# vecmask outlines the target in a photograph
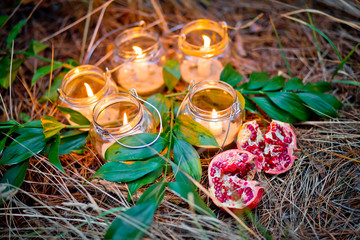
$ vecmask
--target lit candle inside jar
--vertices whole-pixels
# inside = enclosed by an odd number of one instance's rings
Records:
[[[202,81],[211,79],[214,80],[220,80],[221,70],[222,72],[223,67],[222,63],[218,60],[214,58],[196,57],[187,57],[180,66],[182,78],[187,82],[191,82],[193,79],[195,83]],[[203,41],[203,45],[200,50],[204,56],[211,50],[211,39],[206,35],[202,35]]]
[[[197,72],[199,76],[203,77],[207,77],[211,71],[210,66],[211,68],[211,59],[201,58],[199,58],[198,61],[197,68]],[[202,37],[204,41],[204,45],[201,49],[201,51],[205,52],[209,51],[211,41],[209,37],[205,35],[202,35]]]
[[[90,86],[86,83],[84,83],[87,93],[87,94],[89,97],[93,97],[94,95],[92,90]]]
[[[218,116],[217,112],[214,108],[213,110],[212,113],[212,121],[209,122],[209,129],[213,134],[215,137],[220,135],[222,133],[223,125],[221,121],[220,122],[217,120]]]
[[[83,115],[90,120],[92,119],[92,111],[95,105],[100,99],[117,91],[115,84],[111,81],[110,77],[105,74],[102,70],[97,67],[89,65],[83,65],[75,68],[70,71],[65,75],[61,85],[61,89],[59,89],[59,106],[70,108],[79,112]],[[71,116],[66,115],[67,120],[72,124],[76,124],[69,120]]]
[[[184,114],[189,116],[194,120],[209,130],[214,136],[219,146],[224,146],[225,147],[229,145],[234,141],[242,123],[242,114],[235,89],[230,85],[224,82],[207,80],[200,82],[190,87],[189,92],[189,97],[185,99],[181,106],[179,114]],[[198,147],[209,148],[207,149],[216,148],[215,146],[204,146],[202,145]]]
[[[230,54],[229,41],[226,24],[217,22],[207,19],[200,19],[187,23],[182,29],[178,41],[178,45],[179,49],[178,56],[180,63],[181,76],[184,81],[188,83],[192,81],[196,83],[207,80],[220,80],[220,76],[223,69],[223,63],[229,62],[228,58]]]
[[[134,46],[132,47],[136,55],[136,58],[134,62],[134,72],[135,70],[137,80],[141,82],[145,81],[149,76],[149,69],[148,63],[145,58],[145,53],[144,55],[141,48],[137,46]]]
[[[118,69],[115,74],[117,82],[124,88],[128,90],[135,88],[138,94],[144,96],[148,96],[160,91],[163,88],[164,84],[162,68],[165,61],[166,61],[165,52],[159,38],[157,33],[147,28],[137,27],[125,31],[118,36],[115,41],[115,45],[114,54],[112,60],[113,67]]]
[[[105,153],[107,149],[115,143],[115,139],[119,140],[124,137],[141,133],[152,133],[156,131],[155,120],[151,113],[135,98],[129,94],[121,93],[119,94],[114,94],[107,97],[98,102],[94,109],[92,127],[90,130],[90,135],[92,143],[96,150],[102,158],[105,158]]]

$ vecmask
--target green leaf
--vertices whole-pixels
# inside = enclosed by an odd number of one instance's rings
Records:
[[[86,139],[88,135],[88,132],[84,131],[77,130],[74,130],[70,131],[60,135],[61,136],[59,148],[59,155],[63,155],[71,153],[71,152],[80,148],[86,144]]]
[[[23,20],[16,24],[11,30],[6,40],[6,44],[8,49],[11,49],[13,39],[14,41],[15,39],[19,33],[21,29],[27,22],[26,18],[25,20]]]
[[[53,65],[53,66],[50,65],[39,68],[37,70],[34,74],[32,79],[31,82],[31,86],[33,86],[38,79],[42,77],[43,77],[51,72],[51,70],[54,71],[62,66],[62,63],[60,62],[55,62],[54,60]]]
[[[308,106],[311,109],[318,115],[322,117],[338,117],[338,115],[334,107],[330,104],[318,94],[314,93],[297,93],[297,96],[305,102]]]
[[[306,92],[327,92],[331,90],[332,89],[331,84],[327,82],[321,81],[322,82],[308,83],[302,88],[299,90]]]
[[[128,201],[130,201],[131,196],[139,189],[144,186],[153,182],[160,177],[163,171],[164,167],[161,167],[153,171],[134,181],[128,183],[128,190],[129,188],[128,197]]]
[[[58,122],[55,118],[51,116],[46,115],[41,118],[41,122],[43,127],[43,132],[46,139],[47,139],[59,133],[65,126],[64,124]]]
[[[3,200],[7,200],[12,194],[9,192],[13,190],[13,186],[17,187],[20,187],[24,181],[29,161],[25,161],[20,163],[19,163],[12,166],[6,171],[2,178],[0,182],[0,205],[2,204]],[[4,189],[3,186],[1,186],[5,184],[11,184],[12,186],[7,186]]]
[[[118,182],[128,182],[136,180],[140,178],[162,166],[165,164],[157,158],[143,161],[127,162],[126,163],[122,162],[108,162],[101,167],[91,178],[102,178],[109,181]]]
[[[271,78],[267,83],[262,89],[264,91],[276,91],[282,89],[284,86],[285,79],[283,77],[279,76],[274,76],[276,77]]]
[[[31,118],[28,114],[24,112],[20,112],[18,115],[21,121],[25,122],[29,122]]]
[[[338,72],[340,70],[350,57],[355,51],[358,47],[360,45],[360,41],[349,53],[341,62],[334,72],[331,78],[331,80],[333,79]]]
[[[173,130],[177,137],[191,144],[191,145],[204,146],[214,146],[219,147],[219,146],[214,136],[209,130],[199,123],[193,120],[190,116],[185,115],[181,115],[175,119],[175,124],[173,128]]]
[[[253,90],[259,89],[263,87],[268,83],[269,77],[267,73],[265,72],[252,72],[250,75],[249,81],[246,89]]]
[[[144,235],[151,224],[155,211],[157,207],[155,199],[152,201],[148,201],[138,204],[122,213],[115,219],[105,234],[104,239],[128,240],[129,239],[136,240],[140,240]]]
[[[253,113],[258,114],[259,112],[258,108],[257,107],[249,98],[249,97],[244,96],[245,100],[245,109]]]
[[[293,78],[289,80],[285,83],[284,91],[285,90],[287,91],[298,90],[300,89],[304,86],[301,79],[297,78]]]
[[[61,72],[55,77],[50,88],[50,92],[49,90],[46,90],[46,91],[43,95],[39,100],[39,101],[37,102],[42,103],[48,100],[51,102],[55,102],[57,100],[58,96],[57,88],[58,89],[59,89],[61,85],[63,79],[66,73],[67,72]]]
[[[171,102],[163,95],[159,93],[158,93],[154,95],[153,95],[147,99],[147,102],[151,104],[155,107],[156,107],[164,121],[169,114],[169,111]],[[152,107],[145,103],[146,106],[150,111],[155,118],[156,120],[156,125],[160,124],[159,123],[159,117],[157,113]]]
[[[311,113],[312,113],[303,103],[301,99],[295,94],[290,92],[271,92],[267,93],[267,94],[272,102],[276,104],[277,106],[293,115],[302,121],[306,121],[311,117]]]
[[[275,104],[266,97],[249,97],[268,115],[269,115],[270,118],[284,122],[291,123],[297,122],[297,119],[292,115],[276,106]]]
[[[334,96],[330,94],[320,93],[315,94],[317,95],[323,99],[336,109],[340,109],[343,105],[342,102],[341,102]]]
[[[69,108],[57,106],[57,107],[61,112],[65,114],[69,114],[70,116],[70,121],[71,121],[77,124],[82,125],[90,125],[91,123],[86,117],[79,112],[75,110]]]
[[[174,143],[173,152],[174,162],[182,169],[200,183],[202,172],[200,158],[196,150],[188,143],[180,139],[174,138]]]
[[[230,63],[228,63],[224,68],[220,76],[220,80],[225,82],[229,84],[234,87],[238,84],[243,80],[243,76],[232,67]]]
[[[21,128],[21,134],[6,148],[0,161],[0,165],[4,165],[15,164],[22,162],[36,154],[42,151],[45,146],[44,137],[42,128]]]
[[[163,68],[163,76],[165,84],[170,91],[172,91],[179,81],[181,75],[180,71],[180,67],[177,61],[173,60],[168,60],[165,64]]]
[[[10,120],[4,122],[0,122],[0,126],[9,125],[9,128],[15,125],[19,125],[19,123],[17,123],[14,119],[10,119]]]
[[[337,80],[332,80],[332,83],[334,83],[347,84],[356,86],[360,86],[360,82],[359,81],[343,80],[339,80],[335,79]]]
[[[1,27],[6,23],[9,18],[9,16],[3,15],[1,16],[0,17],[0,27]]]
[[[23,125],[24,128],[42,128],[41,120],[34,120],[36,121],[31,121],[24,124]]]
[[[137,202],[137,204],[140,204],[144,202],[151,201],[155,200],[157,206],[160,204],[165,194],[165,188],[166,184],[165,183],[164,178],[157,183],[156,183],[151,186],[145,191]]]
[[[272,25],[275,35],[277,39],[278,44],[281,51],[281,53],[284,59],[284,61],[287,67],[289,75],[292,76],[292,74],[290,66],[287,59],[281,43],[279,36],[277,32],[277,30],[274,23],[273,22],[271,17],[270,16],[270,21]]]
[[[48,157],[50,162],[61,171],[64,173],[66,173],[65,172],[61,164],[59,157],[59,151],[60,139],[60,135],[58,134],[54,141],[54,142],[51,143]]]
[[[194,208],[198,213],[209,216],[214,217],[216,216],[213,212],[206,204],[201,198],[196,190],[193,186],[192,182],[185,177],[179,170],[176,175],[183,175],[183,177],[181,177],[181,181],[172,182],[168,183],[168,187],[177,195],[187,202],[193,204]],[[191,194],[193,201],[191,202],[189,201]],[[175,168],[173,171],[176,172]]]
[[[34,55],[35,55],[46,49],[48,47],[47,45],[42,43],[35,40],[31,40],[30,45],[27,51],[28,52]]]
[[[71,66],[74,67],[76,67],[80,65],[79,61],[75,59],[67,59],[66,63]]]
[[[165,148],[167,143],[166,139],[160,137],[155,143],[150,146],[136,149],[128,148],[122,146],[117,143],[116,142],[107,149],[105,153],[105,157],[106,161],[114,161],[135,160],[139,160],[151,157],[158,154]],[[131,146],[141,146],[149,143],[153,141],[157,136],[156,134],[148,133],[141,133],[121,138],[119,141],[124,144]]]
[[[8,89],[10,85],[10,62],[11,62],[10,58],[6,57],[2,57],[4,58],[0,61],[0,86],[6,89]],[[26,59],[20,59],[16,60],[13,60],[12,64],[11,75],[11,84],[15,79],[16,77],[21,65],[25,60]]]

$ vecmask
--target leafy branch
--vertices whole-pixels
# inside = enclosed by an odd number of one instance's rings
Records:
[[[179,81],[180,75],[178,63],[174,61],[168,61],[164,68],[164,81],[171,93],[165,95],[157,93],[146,100],[156,107],[161,115],[164,130],[157,142],[149,147],[137,149],[130,149],[115,143],[106,150],[105,157],[106,162],[91,178],[101,178],[114,182],[127,183],[129,188],[128,197],[129,202],[133,201],[132,197],[142,186],[149,185],[145,191],[133,207],[121,213],[113,222],[104,237],[121,239],[127,237],[140,240],[151,223],[155,212],[161,202],[167,189],[194,205],[194,209],[199,213],[214,217],[214,214],[201,198],[196,187],[182,172],[183,171],[199,183],[202,175],[202,169],[199,155],[192,145],[210,145],[219,147],[213,135],[209,130],[186,115],[175,117],[183,96],[186,92],[175,93],[171,92]],[[286,122],[306,121],[315,115],[326,117],[338,117],[336,110],[340,108],[342,104],[332,95],[325,93],[331,90],[331,86],[328,82],[308,83],[304,85],[298,77],[287,80],[279,76],[270,79],[266,72],[252,72],[247,83],[242,83],[244,77],[227,64],[221,75],[221,80],[230,84],[238,91],[239,102],[245,102],[245,109],[258,114],[262,111],[272,118]],[[45,116],[40,120],[20,124],[13,120],[0,123],[0,153],[3,153],[0,161],[0,165],[12,165],[2,178],[1,183],[7,182],[18,187],[22,184],[30,158],[40,153],[48,155],[49,161],[56,167],[65,173],[58,156],[83,148],[89,133],[80,129],[89,128],[91,122],[77,111],[68,108],[58,107],[64,114],[69,114],[71,121],[79,125],[66,125],[57,121],[54,117]],[[142,133],[121,138],[119,141],[128,145],[137,146],[152,142],[156,138],[156,134],[148,133]],[[170,171],[175,179],[171,178]],[[18,175],[14,179],[13,174]]]
[[[241,84],[243,77],[229,64],[225,66],[220,78],[231,85],[245,97],[245,109],[251,112],[258,114],[262,110],[271,118],[285,122],[291,123],[308,120],[316,115],[327,118],[334,117],[338,117],[337,110],[342,107],[342,103],[334,96],[324,92],[329,92],[332,88],[328,82],[320,82],[303,84],[301,79],[297,78],[286,80],[280,76],[276,76],[270,79],[266,72],[254,72],[250,74],[249,81]],[[238,76],[231,78],[228,76]]]

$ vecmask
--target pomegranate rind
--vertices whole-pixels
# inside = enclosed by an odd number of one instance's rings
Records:
[[[239,149],[243,149],[243,145],[246,143],[248,143],[250,145],[257,145],[262,141],[264,140],[262,133],[259,128],[259,126],[256,120],[252,120],[254,121],[251,121],[244,123],[239,131],[237,139],[237,148]],[[252,141],[251,138],[252,133],[248,126],[252,126],[255,130],[257,134],[257,137],[255,141]]]
[[[210,186],[209,190],[211,194],[217,198],[223,204],[214,203],[221,208],[225,206],[236,213],[241,213],[246,208],[252,209],[256,207],[260,201],[264,188],[258,181],[252,180],[256,172],[256,156],[249,152],[237,149],[234,149],[223,152],[218,155],[210,162],[208,170],[209,186]],[[215,188],[220,185],[214,186],[217,184],[222,184],[221,193]],[[249,171],[249,173],[244,175],[244,171]],[[234,165],[236,165],[236,169],[232,169]]]

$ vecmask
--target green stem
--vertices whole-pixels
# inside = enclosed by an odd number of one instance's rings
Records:
[[[165,97],[169,98],[179,96],[186,95],[188,91],[187,90],[184,92],[176,93],[165,95]]]
[[[88,128],[91,126],[89,125],[67,125],[63,128],[70,129],[75,129]]]
[[[262,91],[256,91],[241,89],[235,89],[238,90],[241,94],[252,95],[265,95],[266,93]]]
[[[16,54],[22,54],[29,57],[33,57],[43,61],[51,63],[52,61],[52,60],[47,58],[36,55],[28,52],[21,51],[17,51],[13,53]],[[56,61],[53,62],[61,63],[63,67],[70,69],[71,69],[74,67],[68,64]]]
[[[171,101],[170,110],[170,126],[169,137],[169,141],[168,150],[166,154],[166,158],[170,160],[171,147],[172,143],[173,133],[172,134],[173,129],[174,113],[174,106],[173,108],[174,103],[175,102]],[[166,163],[165,168],[165,172],[167,172],[167,168],[168,166]]]

